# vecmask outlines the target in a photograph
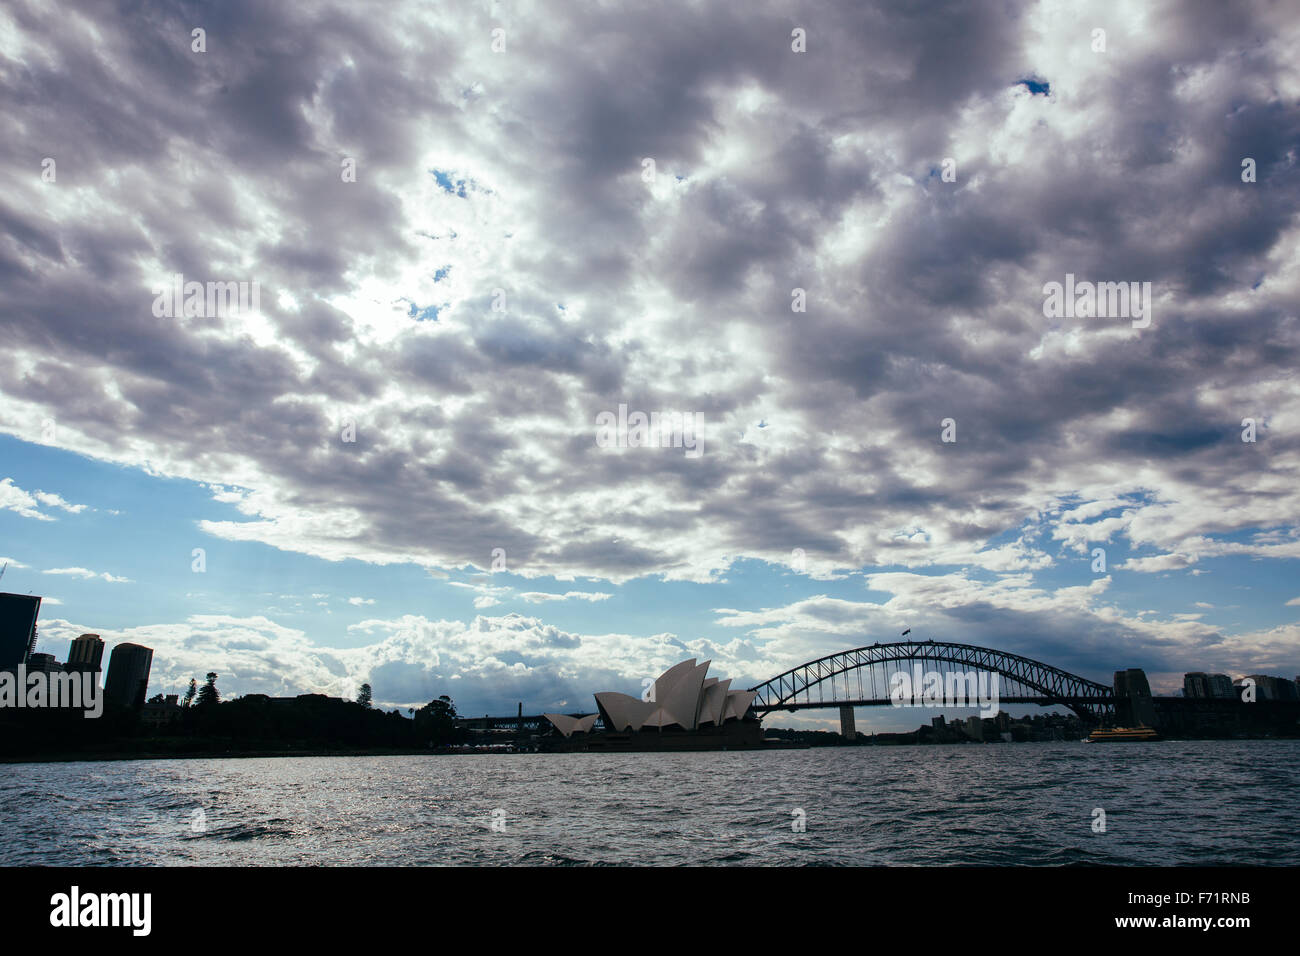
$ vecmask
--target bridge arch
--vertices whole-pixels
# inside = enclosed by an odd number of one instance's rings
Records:
[[[1113,714],[1113,688],[1027,657],[976,645],[928,641],[903,641],[868,645],[834,654],[797,666],[751,689],[756,695],[750,708],[761,716],[773,711],[838,706],[865,706],[889,703],[886,686],[884,696],[863,696],[862,670],[903,661],[927,662],[945,668],[964,668],[997,673],[1014,693],[998,695],[1002,703],[1061,704],[1091,723]],[[849,673],[857,671],[859,694],[853,695]],[[836,679],[843,675],[845,680],[842,694]],[[818,691],[816,702],[811,698],[814,689]],[[824,691],[830,686],[830,698]]]

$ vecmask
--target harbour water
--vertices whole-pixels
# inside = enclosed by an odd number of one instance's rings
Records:
[[[1167,741],[1158,743],[1094,745],[1072,743],[838,748],[763,752],[266,758],[15,764],[0,766],[0,865],[437,865],[452,864],[1047,865],[1080,864],[1177,865],[1300,865],[1300,741]]]

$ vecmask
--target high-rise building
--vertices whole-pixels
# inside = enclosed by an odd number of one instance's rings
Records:
[[[115,646],[112,651],[104,685],[105,695],[118,706],[138,709],[144,705],[151,666],[153,649],[130,643],[123,643]]]
[[[1191,672],[1184,675],[1183,696],[1187,698],[1210,698],[1227,699],[1235,696],[1231,678],[1223,674],[1209,674],[1202,672]]]
[[[1209,675],[1203,672],[1190,672],[1185,674],[1183,684],[1183,694],[1185,698],[1210,698],[1209,685]]]
[[[1211,674],[1208,679],[1209,693],[1210,698],[1226,699],[1235,697],[1232,679],[1224,674]]]
[[[1191,674],[1183,674],[1183,697],[1212,697],[1225,698],[1237,696],[1232,691],[1232,678],[1226,674],[1207,674],[1203,671],[1192,671]]]
[[[1247,675],[1247,679],[1255,682],[1257,700],[1297,700],[1297,689],[1294,683],[1283,678],[1269,675],[1255,674],[1257,675]]]
[[[30,654],[26,664],[27,673],[34,673],[39,672],[47,674],[63,672],[63,667],[52,654],[42,653]]]
[[[25,662],[34,650],[36,642],[36,623],[42,598],[38,596],[0,593],[0,670],[11,670]]]
[[[72,672],[90,671],[97,672],[101,670],[104,643],[98,634],[85,633],[73,640],[70,646],[65,670]]]

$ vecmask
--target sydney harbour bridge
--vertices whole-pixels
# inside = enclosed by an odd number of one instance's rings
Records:
[[[876,643],[806,662],[750,689],[757,692],[750,710],[760,717],[772,712],[834,707],[841,709],[842,724],[851,722],[852,708],[894,704],[891,682],[903,664],[912,665],[917,672],[938,675],[940,686],[952,687],[950,677],[969,674],[997,676],[997,703],[1066,706],[1087,723],[1098,723],[1114,714],[1113,688],[1023,656],[974,645],[929,641]]]
[[[1114,688],[1020,655],[969,644],[915,640],[877,643],[832,654],[794,667],[748,690],[756,692],[749,713],[760,718],[775,712],[839,707],[842,727],[848,735],[855,708],[893,705],[892,682],[899,672],[937,674],[941,685],[952,686],[951,679],[974,674],[991,681],[996,674],[996,703],[1067,707],[1087,723],[1096,724],[1113,718],[1116,709]],[[543,726],[542,715],[523,715],[521,706],[518,714],[501,717],[464,718],[463,725],[479,729],[509,729],[523,732]]]

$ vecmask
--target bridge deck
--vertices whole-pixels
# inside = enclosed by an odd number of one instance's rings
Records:
[[[756,702],[751,709],[759,713],[765,714],[780,711],[790,711],[822,708],[826,709],[842,707],[897,706],[891,698],[871,698],[869,699],[854,699],[815,701],[788,701],[770,705],[761,705]],[[998,697],[998,704],[1033,704],[1043,706],[1067,706],[1071,704],[1097,704],[1097,698],[1093,697],[1061,700],[1039,696],[1027,696],[1012,695]],[[977,704],[961,705],[942,703],[932,706],[909,703],[898,708],[939,710],[950,709],[980,709]]]

